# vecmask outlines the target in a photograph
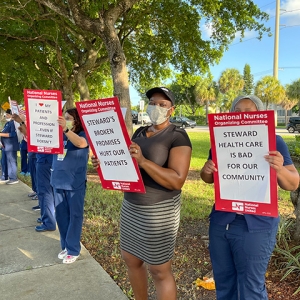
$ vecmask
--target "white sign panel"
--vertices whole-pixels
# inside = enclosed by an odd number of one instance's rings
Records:
[[[117,113],[112,110],[104,112],[81,116],[84,122],[96,153],[100,161],[100,165],[104,180],[110,180],[123,181],[136,182],[138,178],[135,168],[122,132],[122,130],[119,122],[117,122],[118,118]],[[102,122],[99,120],[108,120]]]

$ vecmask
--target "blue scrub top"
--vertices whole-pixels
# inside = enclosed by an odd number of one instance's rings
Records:
[[[6,122],[2,131],[2,133],[9,133],[9,137],[1,137],[1,142],[4,147],[4,151],[8,152],[9,151],[19,151],[19,144],[16,130],[15,125],[13,120]]]
[[[51,179],[51,184],[55,189],[74,190],[79,189],[85,187],[87,168],[88,159],[89,155],[89,145],[85,148],[79,148],[75,146],[64,136],[65,148],[67,152],[63,160],[59,160],[59,155],[55,154],[53,156],[52,170]],[[87,140],[85,132],[81,131],[78,135],[85,138]]]
[[[249,232],[259,232],[267,230],[267,231],[275,227],[279,222],[279,217],[276,218],[272,217],[261,216],[248,214],[244,214],[245,219],[247,223]],[[215,210],[215,204],[209,217],[211,222],[221,225],[226,225],[231,223],[236,217],[236,213],[230,212],[224,212]],[[293,164],[292,160],[289,153],[288,148],[281,136],[276,135],[276,149],[280,152],[284,159],[284,166]],[[210,149],[208,159],[212,159],[211,152]]]

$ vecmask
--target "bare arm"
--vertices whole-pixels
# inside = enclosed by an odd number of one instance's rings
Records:
[[[0,133],[0,137],[10,137],[9,133]]]
[[[283,157],[280,152],[276,151],[271,151],[268,153],[270,154],[265,156],[265,160],[269,163],[271,168],[275,169],[277,176],[278,185],[283,189],[289,191],[293,191],[297,189],[299,185],[299,174],[297,170],[294,165],[289,165],[283,166],[283,161],[284,161]]]
[[[18,128],[21,133],[25,136],[27,136],[27,128],[25,124],[23,119],[18,115],[17,114],[13,114],[12,117],[13,120],[20,124],[20,126]]]
[[[213,161],[211,160],[207,160],[200,172],[200,175],[203,181],[207,183],[212,183],[214,182],[213,173],[216,172],[217,172],[217,170]]]

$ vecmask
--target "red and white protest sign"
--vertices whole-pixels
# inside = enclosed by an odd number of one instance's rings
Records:
[[[125,124],[117,97],[80,102],[76,102],[76,106],[86,132],[92,152],[100,161],[100,168],[97,169],[103,189],[119,190],[129,192],[134,192],[145,193],[145,189],[138,165],[135,159],[130,156],[129,149],[131,142]]]
[[[12,114],[16,114],[19,115],[20,113],[19,106],[16,100],[12,100],[10,99],[12,98],[8,97],[9,102],[11,111],[12,111]],[[14,123],[19,143],[23,140],[24,136],[20,131],[18,128],[19,126],[19,122],[18,124],[15,120]]]
[[[62,116],[62,99],[61,92],[56,90],[34,90],[24,89],[24,100],[26,109],[27,129],[27,144],[29,152],[34,152],[52,154],[63,154],[63,136],[62,129],[58,123],[58,116]]]
[[[276,142],[274,116],[274,111],[257,111],[255,112],[242,112],[211,114],[208,115],[210,133],[212,157],[218,171],[214,173],[215,199],[215,206],[216,210],[274,217],[278,217],[277,192],[277,178],[275,170],[271,168],[264,158],[268,152],[276,150]]]

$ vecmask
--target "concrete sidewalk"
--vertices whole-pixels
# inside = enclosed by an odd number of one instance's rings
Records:
[[[96,261],[92,258],[88,251],[82,246],[81,254],[77,261],[72,264],[67,265],[62,263],[62,261],[56,257],[60,251],[59,232],[55,231],[39,233],[35,231],[36,220],[40,215],[40,211],[32,211],[32,206],[37,205],[37,201],[34,201],[26,195],[31,191],[29,187],[20,181],[20,183],[12,185],[0,184],[0,298],[3,300],[39,300],[43,299],[54,300],[65,300],[69,299],[78,300],[86,299],[91,300],[122,300],[128,299],[118,286]]]

